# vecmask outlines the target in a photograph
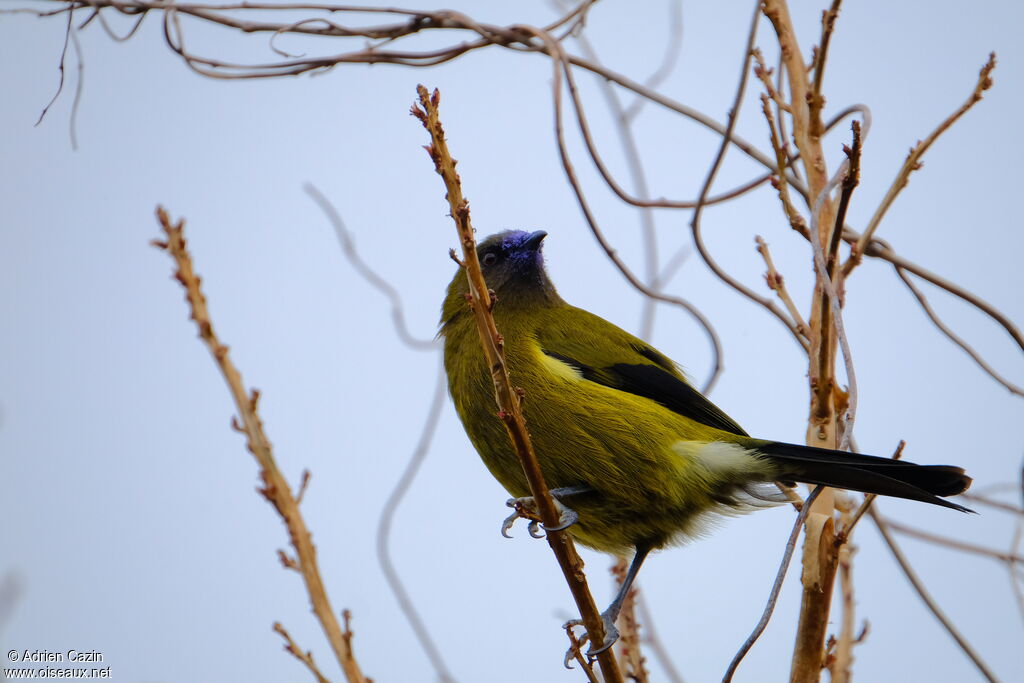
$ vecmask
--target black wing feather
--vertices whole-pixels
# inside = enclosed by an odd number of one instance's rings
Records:
[[[707,426],[741,436],[749,436],[741,427],[684,380],[675,374],[673,363],[650,347],[634,345],[634,349],[639,355],[656,364],[638,363],[621,363],[599,368],[591,367],[571,357],[545,349],[544,353],[575,368],[586,379],[605,386],[648,398],[677,413]]]

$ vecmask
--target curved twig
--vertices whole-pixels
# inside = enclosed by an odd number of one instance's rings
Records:
[[[885,522],[879,517],[876,507],[871,507],[867,513],[875,523],[878,530],[889,549],[920,598],[961,649],[974,664],[984,678],[991,683],[998,683],[998,679],[968,642],[928,592],[898,545],[892,537]]]
[[[924,312],[937,328],[951,341],[962,349],[983,371],[1013,394],[1024,397],[1024,389],[1006,379],[993,368],[988,363],[978,352],[944,323],[931,306],[924,294],[916,286],[902,267],[896,266],[895,269],[897,274],[916,299]]]
[[[882,219],[900,191],[907,185],[911,173],[920,167],[920,159],[937,138],[950,127],[983,97],[983,93],[992,86],[991,73],[997,64],[994,51],[981,69],[973,91],[966,101],[931,132],[923,141],[919,141],[911,150],[885,196],[868,223],[857,244],[853,255],[848,263],[851,267],[857,265],[856,254],[864,253]]]
[[[382,293],[391,302],[391,313],[396,332],[403,343],[417,350],[433,350],[439,348],[436,339],[425,339],[416,337],[409,331],[400,294],[389,282],[378,274],[364,262],[355,246],[354,240],[336,208],[312,183],[305,183],[302,188],[319,206],[333,227],[346,258],[359,274],[373,287]]]
[[[444,402],[446,385],[443,367],[439,364],[434,391],[421,434],[406,467],[384,505],[379,519],[377,535],[377,557],[382,571],[404,614],[442,683],[453,683],[455,679],[450,672],[428,629],[420,616],[399,575],[390,554],[390,532],[398,507],[414,480],[427,455],[438,424]]]
[[[705,262],[718,278],[752,301],[759,304],[781,321],[792,334],[801,348],[807,349],[807,342],[800,333],[795,322],[791,319],[769,299],[758,294],[725,272],[709,252],[703,240],[700,221],[704,206],[712,185],[732,140],[732,134],[744,94],[750,70],[749,66],[756,38],[756,32],[761,10],[761,4],[759,0],[755,5],[755,9],[748,34],[740,80],[732,106],[729,112],[727,125],[723,133],[723,138],[715,158],[704,181],[690,225],[695,246]]]
[[[649,297],[680,306],[689,312],[704,329],[712,346],[713,356],[712,368],[702,390],[708,393],[717,381],[722,369],[722,346],[716,331],[700,310],[690,302],[680,297],[667,295],[644,285],[619,257],[606,238],[589,206],[575,172],[566,147],[562,122],[561,81],[564,74],[573,102],[577,101],[578,96],[571,70],[568,66],[568,59],[560,45],[544,32],[532,27],[522,27],[544,40],[554,63],[553,94],[556,139],[564,170],[590,229],[608,257],[632,286]]]
[[[766,605],[761,617],[750,635],[740,648],[732,660],[723,677],[723,683],[729,683],[740,663],[762,634],[771,618],[800,533],[801,529],[814,501],[823,489],[820,484],[814,488],[803,502],[792,529]]]

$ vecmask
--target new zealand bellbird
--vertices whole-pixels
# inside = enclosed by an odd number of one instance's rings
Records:
[[[545,271],[541,248],[546,232],[508,231],[491,236],[478,245],[478,255],[487,284],[498,296],[493,314],[504,339],[504,349],[512,383],[525,391],[524,412],[540,466],[557,502],[576,513],[562,516],[575,522],[567,529],[579,543],[599,551],[635,555],[620,594],[604,614],[607,640],[591,654],[610,647],[616,637],[614,621],[638,568],[648,552],[699,534],[711,516],[736,514],[788,501],[774,482],[802,482],[921,501],[963,511],[968,509],[938,497],[961,494],[972,482],[962,468],[943,465],[923,466],[903,461],[753,438],[690,384],[674,362],[650,345],[596,315],[570,305],[560,297]],[[493,476],[515,497],[528,497],[531,490],[495,407],[493,383],[465,297],[468,291],[466,272],[461,267],[449,285],[443,306],[440,333],[444,338],[444,358],[450,393],[467,434]]]

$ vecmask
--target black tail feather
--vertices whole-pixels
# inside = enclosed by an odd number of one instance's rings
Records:
[[[921,501],[966,512],[973,512],[966,507],[947,501],[940,497],[956,495],[966,490],[972,481],[960,467],[945,465],[924,465],[878,457],[778,442],[767,442],[759,445],[757,450],[779,466],[782,478],[809,484],[818,484],[838,488]]]

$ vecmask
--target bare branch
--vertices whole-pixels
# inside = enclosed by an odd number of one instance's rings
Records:
[[[559,515],[544,479],[525,424],[519,396],[512,385],[504,358],[503,342],[491,314],[492,300],[478,261],[474,233],[470,219],[468,201],[463,198],[460,179],[455,169],[455,162],[448,150],[444,132],[438,117],[440,95],[436,89],[431,95],[423,85],[417,87],[419,106],[413,105],[412,114],[418,118],[431,136],[431,144],[426,148],[447,188],[446,195],[460,240],[470,291],[468,299],[476,320],[481,342],[494,385],[499,414],[522,465],[541,520],[550,529],[559,527]],[[581,560],[569,534],[562,531],[548,531],[546,536],[580,611],[582,620],[592,642],[599,643],[605,639],[604,625],[588,587]],[[621,683],[622,677],[611,650],[606,650],[597,656],[606,683]]]
[[[939,330],[949,339],[963,350],[983,371],[1013,394],[1024,397],[1024,389],[1006,379],[999,373],[970,345],[945,324],[933,309],[925,296],[913,282],[904,268],[896,266],[895,270],[900,278],[911,292],[928,317]]]
[[[324,676],[315,663],[311,651],[305,651],[300,648],[280,622],[274,622],[273,626],[273,630],[279,634],[285,641],[284,649],[305,665],[313,675],[319,683],[330,683],[328,679]]]
[[[921,599],[962,650],[971,660],[984,678],[991,683],[998,683],[998,679],[978,654],[970,645],[926,589],[909,562],[891,535],[886,524],[877,513],[877,508],[872,507],[868,512],[892,554],[915,590]]]
[[[802,345],[807,348],[806,338],[808,334],[808,328],[786,288],[783,276],[777,271],[770,253],[768,245],[759,234],[755,239],[757,250],[765,261],[767,268],[765,279],[768,287],[777,294],[786,307],[797,329],[804,339]]]
[[[645,628],[645,633],[641,638],[641,642],[648,646],[657,659],[670,683],[683,683],[683,680],[663,643],[658,635],[654,625],[653,617],[644,598],[644,594],[640,592],[637,596],[636,605]]]
[[[622,261],[601,230],[594,214],[591,210],[576,175],[565,144],[562,122],[561,83],[563,74],[574,102],[578,97],[572,72],[568,67],[568,58],[558,43],[538,29],[533,30],[544,42],[549,52],[554,58],[553,95],[556,139],[565,172],[589,227],[608,257],[632,286],[642,293],[652,298],[677,305],[688,311],[704,329],[712,346],[713,354],[713,367],[701,391],[707,393],[712,389],[722,370],[722,348],[717,333],[703,314],[690,302],[679,297],[667,295],[644,284]]]
[[[390,301],[392,318],[396,333],[404,344],[418,350],[436,350],[439,346],[435,339],[415,337],[410,331],[405,319],[404,310],[400,294],[391,284],[363,261],[355,245],[354,238],[348,230],[336,208],[312,183],[305,183],[303,189],[320,207],[334,228],[343,252],[347,259],[357,272],[369,284],[383,294]]]
[[[989,557],[1008,564],[1024,564],[1024,556],[1010,552],[1006,552],[967,542],[947,536],[915,528],[895,521],[889,518],[878,517],[889,528],[902,534],[909,536],[934,544],[943,546],[973,554]]]
[[[981,100],[984,92],[992,86],[991,73],[996,65],[996,56],[993,52],[981,70],[973,91],[966,101],[952,114],[936,127],[926,139],[918,142],[911,150],[892,184],[875,212],[857,243],[854,253],[844,267],[844,271],[848,272],[858,263],[857,254],[864,254],[883,217],[897,196],[908,183],[910,174],[921,167],[920,159],[937,138],[949,128],[975,104]]]
[[[822,14],[822,33],[818,48],[815,52],[815,59],[813,69],[814,76],[809,101],[810,119],[813,126],[821,123],[820,115],[825,103],[825,99],[821,93],[830,41],[839,12],[841,0],[833,0],[831,7]],[[816,131],[819,135],[824,131]]]
[[[729,683],[742,660],[753,646],[764,631],[772,615],[802,527],[814,501],[824,488],[820,486],[816,486],[804,501],[797,516],[785,548],[784,554],[763,613],[758,623],[750,635],[733,658],[723,677],[723,683]]]
[[[259,391],[248,392],[240,374],[230,358],[228,348],[219,339],[214,330],[199,276],[195,273],[183,232],[184,220],[173,224],[164,208],[157,208],[157,217],[164,234],[164,241],[153,240],[153,245],[167,252],[176,264],[175,279],[184,287],[191,318],[197,326],[200,338],[213,357],[227,384],[241,419],[241,424],[236,426],[245,433],[248,449],[257,460],[264,486],[259,491],[275,508],[287,527],[292,545],[297,554],[297,562],[314,612],[349,683],[368,683],[355,659],[351,646],[351,633],[341,628],[324,587],[317,562],[316,549],[290,486],[278,467],[257,410]]]
[[[739,84],[729,113],[727,126],[723,133],[723,139],[703,184],[699,199],[691,220],[691,233],[696,247],[705,262],[717,277],[750,300],[759,304],[780,320],[793,335],[798,344],[802,345],[802,338],[794,322],[787,317],[769,298],[761,296],[723,270],[707,249],[701,233],[701,216],[711,187],[724,160],[725,154],[733,138],[733,131],[745,90],[749,72],[749,64],[752,57],[761,5],[758,1],[750,24]]]
[[[378,561],[385,577],[416,637],[431,663],[441,683],[453,683],[455,679],[446,664],[440,650],[434,642],[429,630],[416,608],[397,571],[390,553],[390,534],[395,515],[402,500],[412,484],[427,455],[437,427],[446,394],[445,372],[439,361],[434,391],[421,434],[405,469],[384,504],[378,524],[376,544]]]
[[[1022,351],[1024,351],[1024,335],[1016,325],[1004,314],[988,302],[958,285],[897,254],[885,241],[876,238],[869,244],[865,255],[882,259],[892,264],[895,268],[899,268],[911,273],[966,301],[1003,327]],[[844,232],[844,239],[851,240],[856,238],[856,233],[847,228]]]

